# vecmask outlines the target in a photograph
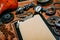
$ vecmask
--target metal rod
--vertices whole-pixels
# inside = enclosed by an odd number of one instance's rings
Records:
[[[18,35],[19,40],[23,40],[19,27],[19,21],[18,21],[14,23],[16,31]]]

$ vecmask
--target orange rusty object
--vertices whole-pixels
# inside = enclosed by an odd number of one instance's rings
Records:
[[[16,0],[0,0],[0,14],[2,14],[2,12],[9,9],[10,10],[15,10],[18,6],[18,1]]]

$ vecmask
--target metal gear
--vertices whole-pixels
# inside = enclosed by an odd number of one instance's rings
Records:
[[[14,15],[10,13],[8,13],[4,14],[1,18],[2,22],[4,23],[8,23],[14,19]]]
[[[55,21],[58,20],[59,17],[55,16],[52,16],[48,18],[47,21],[49,25],[54,26],[55,25]]]

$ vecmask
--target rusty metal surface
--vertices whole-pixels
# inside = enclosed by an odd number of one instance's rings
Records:
[[[16,15],[16,11],[11,12],[14,14],[14,20],[7,24],[4,24],[0,26],[0,33],[1,37],[0,35],[0,40],[8,40],[6,39],[11,40],[18,40],[18,37],[14,26],[13,23],[18,20],[21,20],[21,18],[16,17],[19,15]],[[31,0],[33,1],[30,0],[26,0],[28,1],[19,2],[18,4],[19,8],[21,6],[27,5],[25,4],[30,4],[32,1],[36,4],[37,4],[37,0]],[[34,13],[34,11],[32,7],[31,9],[30,9],[27,11],[26,12],[32,12],[33,13],[32,16]],[[45,13],[41,14],[46,18],[44,19],[48,19],[50,16],[45,15]],[[58,9],[57,11],[56,9],[56,14],[54,15],[59,16],[59,14],[57,12],[60,12]],[[56,2],[60,1],[60,0],[54,0],[54,2]],[[51,6],[51,5],[47,6],[44,6],[45,8]],[[22,15],[26,15],[27,17],[27,13],[26,14],[22,14]]]
[[[20,15],[16,15],[16,11],[13,11],[12,13],[14,16],[14,20],[6,24],[0,25],[0,40],[19,40],[18,37],[18,36],[15,29],[14,25],[14,21],[15,23],[17,20],[21,20],[22,19],[16,16],[20,16]],[[20,2],[19,1],[18,6],[23,6],[27,4],[29,4],[33,1],[26,1],[22,2]],[[26,14],[22,14],[24,17],[24,15],[27,16],[28,15],[27,12],[31,12],[34,14],[34,11],[32,7],[31,9],[26,12],[24,13]],[[31,10],[32,10],[33,11],[31,11]]]

